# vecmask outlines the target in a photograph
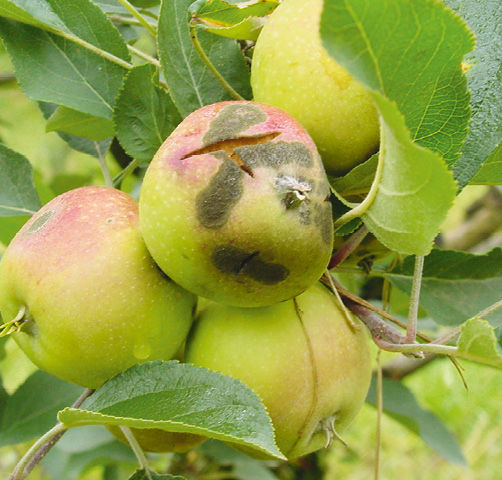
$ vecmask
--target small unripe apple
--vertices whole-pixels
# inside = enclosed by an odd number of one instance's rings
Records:
[[[319,29],[323,0],[284,0],[272,14],[260,33],[254,49],[251,77],[254,100],[279,107],[289,113],[303,125],[316,143],[328,173],[339,175],[370,157],[379,147],[379,122],[376,109],[367,91],[342,67],[331,58],[322,45]]]
[[[144,179],[140,196],[140,220],[143,237],[153,257],[166,274],[183,287],[202,297],[237,306],[258,306],[276,303],[296,296],[318,280],[327,266],[332,252],[333,230],[329,183],[314,143],[305,130],[291,116],[276,108],[246,101],[218,103],[203,107],[187,117],[164,142],[149,166]]]
[[[168,360],[174,355],[188,333],[196,300],[194,296],[180,287],[164,275],[151,258],[140,235],[137,202],[130,196],[115,189],[103,187],[83,187],[62,194],[47,204],[25,224],[7,248],[0,262],[0,309],[4,323],[14,319],[20,311],[23,316],[16,321],[19,331],[12,333],[13,338],[30,359],[40,368],[64,380],[94,389],[111,377],[137,363],[158,359]]]
[[[363,404],[370,384],[371,364],[368,333],[354,316],[350,316],[357,329],[347,319],[338,300],[326,287],[318,283],[294,299],[274,305],[256,308],[243,308],[227,306],[211,302],[202,310],[194,324],[187,341],[186,362],[214,370],[241,380],[256,392],[262,400],[272,420],[279,449],[290,459],[301,456],[324,447],[334,435],[343,431],[354,418]]]

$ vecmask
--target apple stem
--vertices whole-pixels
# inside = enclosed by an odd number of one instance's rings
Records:
[[[328,270],[335,268],[348,258],[356,249],[369,232],[368,228],[364,225],[356,231],[344,244],[341,248],[336,251],[332,256],[330,262],[328,266]]]
[[[25,478],[59,440],[68,429],[68,427],[59,421],[54,427],[47,432],[35,442],[17,464],[13,473],[9,478],[9,480],[21,480]],[[82,404],[85,399],[94,393],[94,389],[85,389],[81,396],[78,398],[72,406],[72,408],[77,408]]]
[[[137,440],[129,427],[120,425],[120,429],[126,438],[138,461],[141,467],[145,472],[148,480],[152,480],[152,479],[149,467],[148,462],[144,453]]]
[[[409,307],[407,328],[406,337],[406,343],[411,343],[415,341],[417,333],[417,324],[420,293],[424,262],[424,256],[418,255],[415,259],[414,273],[410,297],[410,303]]]
[[[191,24],[190,29],[190,36],[192,40],[194,46],[201,59],[207,67],[213,74],[218,81],[229,94],[236,100],[245,100],[226,80],[220,73],[216,68],[207,55],[203,49],[199,41],[197,36],[196,27]]]

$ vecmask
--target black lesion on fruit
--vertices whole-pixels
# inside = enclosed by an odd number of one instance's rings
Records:
[[[276,263],[268,262],[261,257],[260,252],[256,251],[251,252],[232,245],[222,245],[215,248],[212,253],[211,258],[213,264],[217,269],[223,273],[232,275],[248,277],[260,283],[268,285],[274,285],[286,279],[289,275],[289,270],[283,265]]]
[[[209,123],[209,129],[203,138],[203,145],[210,145],[221,141],[238,138],[242,132],[257,124],[263,123],[267,119],[267,115],[256,105],[238,103],[240,104],[230,104],[224,107],[213,120]]]
[[[217,152],[213,154],[222,160],[222,164],[205,189],[200,192],[196,199],[196,206],[197,218],[200,224],[206,228],[217,229],[222,227],[227,221],[231,211],[238,202],[243,193],[242,177],[244,174],[243,170],[236,165],[225,152]]]
[[[246,165],[252,169],[256,167],[262,166],[278,168],[284,165],[294,163],[309,168],[314,167],[314,158],[312,152],[303,143],[295,142],[277,141],[279,142],[268,142],[255,145],[246,145],[236,148],[235,151]]]

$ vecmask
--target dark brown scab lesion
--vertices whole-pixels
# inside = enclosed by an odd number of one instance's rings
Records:
[[[244,145],[235,149],[235,151],[246,165],[251,169],[263,166],[277,168],[289,164],[296,164],[311,169],[314,165],[314,158],[312,153],[307,146],[299,142],[294,142],[278,141],[276,142],[262,142],[256,145]]]
[[[224,107],[210,123],[209,128],[203,139],[203,145],[208,146],[223,141],[238,138],[242,132],[255,125],[265,122],[268,116],[256,105],[241,103],[237,104],[230,104]]]
[[[248,251],[232,245],[220,245],[213,250],[211,257],[213,265],[222,273],[236,276],[247,277],[260,283],[267,285],[275,285],[285,280],[289,275],[289,269],[283,265],[278,263],[268,262],[263,258],[259,251]]]
[[[242,178],[245,174],[228,156],[225,152],[217,152],[213,154],[222,160],[222,164],[205,189],[200,192],[196,199],[196,211],[197,219],[202,226],[211,229],[218,229],[225,225],[232,209],[237,204],[243,193],[243,185]]]

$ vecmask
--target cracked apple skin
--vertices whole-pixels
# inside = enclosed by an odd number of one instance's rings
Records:
[[[12,336],[32,362],[47,372],[69,382],[90,388],[97,388],[109,378],[138,363],[157,359],[168,360],[174,356],[190,329],[196,298],[166,277],[156,265],[148,252],[139,232],[138,204],[132,197],[115,189],[103,187],[83,187],[62,194],[47,204],[24,225],[9,245],[0,261],[0,309],[4,322],[14,319],[22,306],[26,307],[25,323]]]
[[[251,77],[254,100],[279,107],[297,119],[311,135],[315,142],[329,174],[340,175],[367,159],[378,150],[380,133],[378,114],[370,95],[345,69],[333,60],[322,46],[319,29],[323,0],[284,0],[272,14],[260,33],[254,49]]]
[[[144,179],[139,200],[141,232],[154,259],[170,278],[199,296],[227,304],[239,306],[260,306],[280,302],[298,295],[318,280],[329,262],[333,243],[333,228],[329,186],[323,166],[313,141],[304,129],[290,116],[277,108],[246,101],[231,101],[208,105],[192,113],[177,127],[160,148],[149,166]]]
[[[353,328],[345,317],[338,300],[324,285],[318,283],[294,299],[267,307],[249,308],[233,307],[211,302],[203,309],[194,323],[187,342],[185,362],[214,370],[241,380],[260,396],[274,424],[277,446],[288,459],[296,458],[325,447],[334,431],[340,433],[352,422],[363,404],[369,388],[371,376],[371,364],[369,335],[365,327]],[[246,453],[261,458],[256,452],[246,449]],[[363,325],[352,315],[352,321],[359,326]]]

